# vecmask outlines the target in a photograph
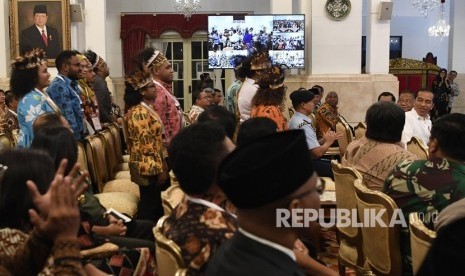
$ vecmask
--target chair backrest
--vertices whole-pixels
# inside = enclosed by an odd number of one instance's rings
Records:
[[[289,114],[289,118],[292,118],[293,114],[294,116],[295,111],[293,107],[289,107],[288,110]]]
[[[97,135],[85,137],[84,143],[86,155],[87,156],[88,168],[91,179],[93,185],[93,189],[95,193],[99,193],[103,192],[103,186],[109,179],[107,166],[107,158],[105,152],[105,146],[102,138]]]
[[[88,170],[88,162],[86,154],[84,145],[80,142],[77,142],[78,152],[78,157],[77,162],[80,166],[81,170]]]
[[[13,140],[12,142],[5,133],[1,133],[3,134],[0,134],[0,152],[10,149],[14,147],[13,142]]]
[[[171,213],[182,200],[184,196],[184,192],[182,190],[179,186],[180,185],[172,185],[164,191],[161,192],[162,205],[164,210],[164,214],[167,215],[171,214]]]
[[[98,133],[99,136],[102,140],[104,144],[105,149],[105,153],[107,157],[107,162],[108,166],[107,167],[109,179],[113,179],[114,173],[115,172],[118,165],[117,159],[115,151],[116,146],[115,145],[115,141],[112,132],[108,129],[104,129]]]
[[[398,209],[394,201],[388,196],[381,192],[369,189],[363,184],[361,179],[354,180],[359,220],[364,222],[369,221],[375,215],[379,215],[382,211],[383,213],[379,218],[387,227],[383,227],[377,223],[374,227],[361,227],[363,242],[363,252],[371,269],[375,275],[401,275],[402,271],[401,256],[399,246],[400,225],[396,224],[390,225],[391,220]],[[365,217],[370,215],[370,219]]]
[[[356,209],[355,189],[353,184],[355,179],[363,179],[362,175],[358,171],[353,168],[343,166],[334,159],[331,164],[334,176],[334,180],[336,193],[336,204],[338,209],[344,209],[351,210]],[[352,244],[357,244],[361,236],[360,233],[359,228],[350,226],[346,227],[338,227],[338,232],[339,230],[341,240],[345,239]]]
[[[164,223],[168,216],[162,216],[158,221],[156,225],[153,229],[153,233],[155,238],[155,253],[158,270],[158,275],[163,276],[171,276],[176,274],[178,270],[186,267],[181,251],[180,247],[173,241],[165,237],[163,231],[163,227]]]
[[[416,155],[421,160],[427,160],[429,155],[427,146],[424,143],[420,138],[413,136],[409,142],[407,142],[407,150],[412,153]]]
[[[112,133],[115,144],[115,153],[117,165],[123,162],[123,157],[122,143],[119,126],[115,123],[111,123],[106,126],[110,131]]]
[[[121,122],[122,122],[123,138],[126,144],[128,143],[128,139],[129,135],[128,133],[126,117],[125,117],[123,118],[122,118]]]
[[[411,242],[412,264],[414,274],[416,274],[422,264],[424,259],[428,252],[430,248],[432,243],[436,237],[436,232],[433,231],[427,228],[419,217],[418,213],[414,212],[415,213],[410,213],[409,218],[410,240]]]
[[[362,137],[364,137],[366,130],[366,124],[362,122],[360,122],[355,126],[354,130],[355,136],[355,140],[360,139]]]
[[[338,144],[341,157],[342,156],[343,156],[348,145],[353,140],[352,133],[350,129],[350,127],[347,122],[340,117],[337,124],[336,125],[336,132],[341,132],[342,134],[342,138],[338,139]]]

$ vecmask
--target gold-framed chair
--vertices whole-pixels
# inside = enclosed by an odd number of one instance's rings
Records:
[[[128,163],[123,161],[122,138],[121,140],[121,138],[119,126],[115,123],[112,123],[105,126],[108,128],[112,134],[114,139],[115,145],[114,143],[115,149],[115,153],[117,165],[116,167],[116,171],[129,171],[129,167]]]
[[[354,183],[358,215],[360,221],[373,221],[366,217],[367,213],[373,217],[372,210],[378,215],[382,210],[383,214],[378,218],[384,223],[386,227],[379,225],[367,227],[361,227],[363,243],[363,253],[366,258],[370,270],[376,275],[396,276],[402,274],[401,255],[399,245],[400,225],[396,224],[390,225],[391,220],[394,216],[395,210],[398,209],[396,203],[387,195],[381,192],[369,189],[363,184],[361,179],[356,179]],[[371,212],[364,212],[369,209]]]
[[[427,160],[429,156],[428,148],[423,141],[423,140],[417,137],[413,136],[409,142],[407,142],[407,151],[408,151],[416,155],[421,160]]]
[[[0,152],[10,149],[12,149],[14,147],[14,143],[10,139],[5,133],[1,133],[3,134],[0,134]]]
[[[414,212],[409,214],[409,221],[410,239],[411,245],[412,261],[413,273],[416,274],[421,266],[430,248],[432,243],[436,237],[436,232],[429,229],[424,225],[423,221],[419,217],[418,213]]]
[[[93,135],[85,138],[84,143],[85,150],[88,162],[89,173],[93,186],[94,193],[117,192],[127,192],[133,194],[138,200],[140,197],[138,185],[128,179],[123,179],[111,180],[108,171],[108,165],[104,142],[102,137],[99,135]]]
[[[172,185],[164,191],[161,192],[162,205],[164,210],[164,214],[167,215],[171,214],[171,213],[182,200],[184,196],[184,192],[182,190],[179,186],[180,185]]]
[[[186,269],[187,267],[183,258],[182,253],[180,248],[174,241],[169,239],[164,235],[163,228],[164,223],[168,216],[162,216],[158,221],[156,225],[153,229],[153,233],[155,238],[155,254],[157,263],[158,271],[157,271],[159,276],[184,275],[182,274],[176,274],[179,273],[187,273],[182,271],[182,269]]]
[[[120,162],[119,158],[117,154],[115,139],[111,130],[106,128],[102,130],[97,134],[101,138],[104,144],[105,151],[107,158],[108,170],[108,174],[110,179],[131,179],[131,176],[129,170],[119,170],[119,166]],[[122,162],[122,155],[121,160]]]
[[[175,272],[177,273],[173,276],[184,276],[188,275],[188,269],[179,269]]]
[[[366,123],[360,122],[354,127],[355,140],[357,140],[365,136],[365,133],[367,128]]]
[[[122,123],[123,136],[124,142],[125,142],[128,149],[129,149],[130,145],[129,144],[129,136],[128,132],[127,125],[126,117],[123,117],[121,121]],[[123,162],[129,162],[129,155],[127,154],[123,154],[122,159],[123,157]]]
[[[288,107],[289,118],[293,118],[292,117],[295,113],[295,109],[291,106],[292,107]]]
[[[349,267],[355,270],[359,274],[364,274],[367,270],[366,261],[362,247],[362,235],[359,228],[351,226],[345,227],[337,227],[339,239],[339,252],[338,263],[340,275],[345,275],[345,266]],[[357,208],[356,205],[357,205],[355,197],[354,180],[363,178],[361,174],[356,170],[352,168],[343,166],[334,159],[331,164],[334,176],[334,180],[336,193],[336,204],[338,209],[342,209],[353,210]]]
[[[338,140],[338,144],[340,156],[343,156],[347,147],[353,140],[353,138],[351,130],[349,124],[341,117],[339,117],[338,122],[336,125],[336,132],[340,132],[342,133],[342,137]]]

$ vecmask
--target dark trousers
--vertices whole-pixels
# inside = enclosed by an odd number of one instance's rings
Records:
[[[161,198],[161,192],[167,188],[170,184],[169,178],[163,185],[159,186],[156,185],[157,177],[153,177],[150,181],[148,186],[139,186],[140,196],[140,200],[138,206],[138,212],[137,219],[144,220],[148,220],[156,223],[160,217],[164,215]]]
[[[319,177],[329,177],[334,180],[334,177],[331,165],[331,161],[327,159],[321,159],[314,159],[312,160],[313,166]]]

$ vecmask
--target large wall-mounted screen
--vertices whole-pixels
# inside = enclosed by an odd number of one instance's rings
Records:
[[[305,52],[305,17],[303,14],[299,15],[252,15],[208,16],[208,37],[209,35],[208,56],[209,68],[234,68],[233,57],[237,55],[242,55],[246,56],[253,52],[257,43],[259,43],[268,50],[273,63],[281,64],[285,64],[290,68],[304,68]]]

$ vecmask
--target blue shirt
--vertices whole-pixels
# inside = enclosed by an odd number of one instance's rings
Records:
[[[32,142],[34,137],[33,128],[33,124],[36,118],[40,115],[45,113],[54,111],[51,106],[47,103],[46,98],[44,94],[38,90],[33,90],[28,93],[19,101],[17,109],[18,121],[19,126],[18,143],[18,147],[24,147],[28,148]]]
[[[60,109],[63,115],[67,120],[71,128],[72,128],[75,139],[79,140],[83,138],[84,123],[83,122],[84,115],[81,106],[80,91],[77,82],[73,81],[65,76],[59,74],[51,83],[47,90],[47,92],[51,98],[57,105]]]
[[[300,129],[304,130],[308,147],[310,150],[314,148],[319,147],[320,145],[317,139],[316,134],[312,126],[312,124],[311,119],[307,116],[301,113],[296,111],[292,117],[289,123],[289,129]]]

